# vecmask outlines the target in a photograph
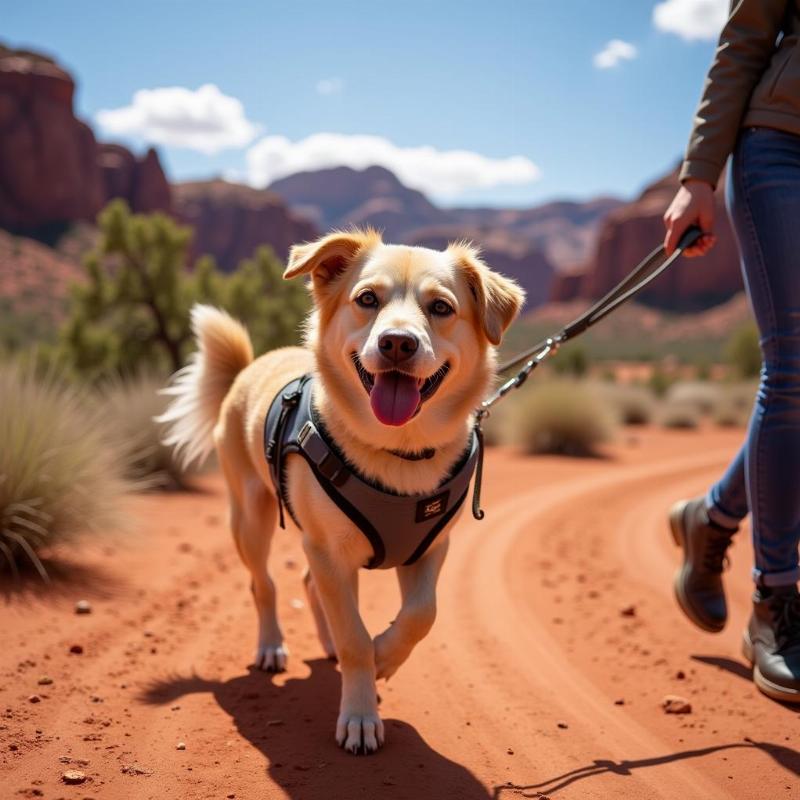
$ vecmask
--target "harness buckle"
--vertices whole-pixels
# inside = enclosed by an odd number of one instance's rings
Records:
[[[339,486],[344,484],[348,477],[348,472],[343,462],[331,451],[318,432],[312,421],[307,420],[298,433],[298,444],[316,466],[321,475],[334,485]]]

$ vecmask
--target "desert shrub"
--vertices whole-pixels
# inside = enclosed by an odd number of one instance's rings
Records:
[[[759,374],[762,362],[758,331],[754,323],[746,323],[733,332],[726,347],[726,353],[729,361],[740,377],[745,378],[755,377]]]
[[[649,387],[658,398],[662,397],[666,394],[673,382],[672,378],[659,367],[655,367],[649,378],[648,383]]]
[[[712,414],[720,402],[721,398],[721,386],[708,382],[688,381],[686,382],[677,382],[670,387],[666,394],[665,400],[667,404],[680,406],[684,405],[694,407],[699,414],[704,415]]]
[[[116,378],[104,382],[96,391],[96,401],[99,412],[106,422],[115,447],[122,456],[126,476],[134,481],[139,488],[160,488],[173,489],[186,488],[188,479],[195,471],[184,466],[180,459],[175,458],[174,449],[161,444],[162,426],[154,418],[164,412],[168,403],[168,398],[158,392],[166,383],[166,378],[146,373],[133,378],[124,379]]]
[[[572,342],[562,346],[552,362],[554,368],[557,373],[581,377],[585,376],[589,367],[589,359],[585,348],[579,343]]]
[[[660,423],[663,427],[673,429],[693,429],[697,427],[699,423],[700,413],[696,405],[685,402],[675,402],[666,404],[662,409],[660,416]]]
[[[723,402],[714,410],[713,419],[716,425],[720,427],[742,427],[746,425],[748,416],[742,409],[738,408],[733,404],[729,402]]]
[[[651,422],[655,409],[655,399],[652,391],[643,386],[618,384],[611,386],[602,387],[615,411],[620,422],[625,425],[643,425]]]
[[[514,440],[530,453],[548,453],[581,456],[594,455],[599,445],[611,438],[615,425],[615,417],[613,409],[603,395],[592,387],[578,381],[562,380],[552,380],[525,387],[519,391],[513,405],[509,410],[508,425],[513,432]]]
[[[0,525],[0,569],[16,571],[25,565],[34,566],[45,579],[46,571],[41,560],[41,551],[85,532],[110,530],[120,526],[122,497],[130,487],[125,479],[121,456],[109,443],[108,430],[84,392],[54,377],[38,378],[31,369],[7,361],[0,365]]]
[[[97,247],[85,257],[86,283],[73,287],[68,318],[60,333],[60,348],[66,363],[77,372],[94,379],[112,374],[131,374],[143,368],[175,371],[182,366],[193,347],[188,311],[196,301],[223,307],[249,327],[257,352],[298,342],[300,325],[308,308],[309,298],[301,281],[282,281],[282,265],[269,248],[261,248],[230,275],[219,271],[211,257],[200,258],[190,271],[187,262],[191,231],[164,214],[133,215],[122,200],[112,201],[98,217],[100,235]]]

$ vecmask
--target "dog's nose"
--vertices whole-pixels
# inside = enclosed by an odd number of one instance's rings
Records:
[[[395,363],[399,363],[408,360],[417,351],[419,344],[417,337],[410,333],[399,329],[388,329],[381,334],[378,341],[378,345],[380,350],[384,356]]]

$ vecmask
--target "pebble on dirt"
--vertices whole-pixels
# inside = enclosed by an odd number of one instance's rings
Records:
[[[78,655],[83,654],[84,650],[83,646],[78,644],[73,644],[69,649],[69,653]]]
[[[691,713],[692,709],[691,705],[685,698],[675,695],[666,695],[662,701],[662,707],[666,713],[675,714],[686,714]]]
[[[53,684],[53,679],[46,675],[42,675],[38,680],[38,685],[49,685]]]
[[[37,703],[41,702],[41,698],[38,694],[33,694],[28,697],[28,701],[31,703]]]
[[[630,617],[634,617],[636,614],[636,609],[634,605],[630,605],[620,610],[621,616]]]
[[[72,785],[81,784],[86,781],[87,777],[82,771],[76,770],[68,770],[62,773],[62,779],[64,783]]]
[[[80,600],[76,602],[75,609],[75,614],[88,614],[92,613],[92,607],[88,600]]]
[[[176,746],[176,750],[182,751],[186,749],[186,744],[183,742],[178,742]]]
[[[558,721],[557,723],[557,727],[561,729],[568,729],[568,727],[569,727],[567,723],[563,721]]]

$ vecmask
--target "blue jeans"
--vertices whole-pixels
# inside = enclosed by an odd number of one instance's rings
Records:
[[[765,128],[755,128],[742,131],[731,162],[728,185],[728,207],[738,239],[746,288],[759,330],[763,362],[760,383],[746,441],[722,479],[709,491],[708,502],[713,505],[712,516],[735,523],[752,511],[755,581],[762,586],[780,586],[798,582],[798,544],[800,540],[800,136]]]

